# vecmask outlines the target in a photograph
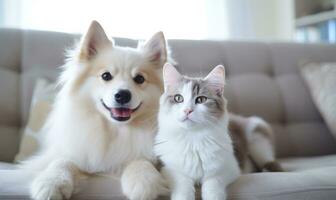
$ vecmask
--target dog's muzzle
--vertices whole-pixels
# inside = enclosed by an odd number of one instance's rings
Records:
[[[101,98],[102,105],[103,105],[105,109],[109,111],[112,118],[118,121],[126,121],[130,119],[132,114],[133,113],[139,109],[142,104],[141,102],[137,107],[133,108],[135,109],[124,107],[118,107],[112,108],[114,107],[109,107],[105,104],[103,100]]]

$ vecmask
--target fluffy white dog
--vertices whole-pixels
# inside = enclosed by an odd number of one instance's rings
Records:
[[[154,199],[159,195],[166,192],[166,187],[163,179],[154,166],[155,160],[152,149],[157,123],[158,100],[163,91],[162,78],[162,66],[168,59],[166,42],[161,31],[137,48],[132,48],[115,46],[112,41],[108,39],[102,27],[94,20],[88,31],[83,37],[80,44],[70,55],[60,79],[62,88],[58,95],[53,109],[44,128],[46,134],[42,150],[36,156],[24,163],[23,167],[37,173],[31,185],[31,197],[38,200],[55,199],[68,199],[72,195],[76,181],[82,173],[114,172],[121,175],[122,190],[129,199],[140,200]]]

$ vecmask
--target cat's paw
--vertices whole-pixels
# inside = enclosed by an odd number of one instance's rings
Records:
[[[121,178],[122,189],[124,194],[131,200],[151,200],[156,199],[159,195],[166,194],[169,192],[168,188],[166,183],[161,175],[149,161],[133,161],[130,165],[126,167]]]
[[[226,200],[226,196],[227,196],[225,192],[211,192],[213,193],[207,192],[209,193],[202,194],[202,200]]]
[[[171,200],[195,200],[195,195],[191,193],[179,193],[173,192],[171,195]]]
[[[212,179],[209,179],[203,182],[202,185],[202,200],[225,200],[227,197],[225,186],[228,184],[223,183],[217,179],[215,178]]]
[[[43,200],[56,199],[54,200],[70,199],[71,196],[74,189],[74,186],[73,181],[71,177],[63,176],[59,174],[42,173],[42,174],[35,179],[32,183],[31,188],[31,195],[32,199],[37,200]]]

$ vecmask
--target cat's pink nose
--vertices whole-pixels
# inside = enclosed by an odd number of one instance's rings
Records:
[[[191,109],[185,109],[184,112],[187,116],[188,115],[194,111]]]

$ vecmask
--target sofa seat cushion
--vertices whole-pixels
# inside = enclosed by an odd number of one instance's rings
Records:
[[[257,173],[244,175],[242,176],[230,186],[229,199],[250,200],[261,200],[265,199],[278,200],[286,200],[290,199],[301,200],[326,200],[335,199],[336,195],[336,166],[334,167],[324,167],[315,169],[291,172],[273,173]]]
[[[2,162],[0,162],[0,170],[9,170],[14,168],[14,165],[10,163]]]
[[[245,200],[276,199],[282,200],[289,199],[294,199],[298,200],[303,199],[307,200],[312,199],[334,199],[336,196],[336,166],[332,167],[323,167],[314,169],[290,172],[274,173],[256,173],[243,175],[229,187],[229,199]],[[78,191],[71,199],[94,199],[98,200],[117,199],[127,199],[122,195],[119,179],[109,175],[96,175],[98,176],[82,179],[79,184]],[[29,194],[28,182],[31,178],[24,175],[13,170],[0,170],[0,180],[7,180],[5,181],[0,181],[0,199],[27,199]],[[164,199],[168,198],[160,198]]]
[[[288,158],[280,159],[280,161],[282,165],[286,171],[299,171],[316,168],[325,167],[330,167],[335,166],[336,168],[336,155],[326,155],[326,156],[306,157],[302,157]]]
[[[83,178],[80,180],[75,193],[71,199],[85,200],[86,199],[94,200],[107,199],[111,200],[120,199],[128,199],[122,194],[119,179],[107,174],[98,175],[87,178]],[[0,166],[5,167],[0,169],[0,199],[3,200],[14,199],[18,200],[29,199],[29,186],[33,176],[23,171],[15,170],[15,165],[7,163],[1,163]]]

